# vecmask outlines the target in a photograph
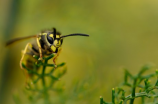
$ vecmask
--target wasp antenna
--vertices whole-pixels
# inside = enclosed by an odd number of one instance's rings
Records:
[[[70,36],[90,36],[87,34],[75,33],[73,34],[72,34],[61,36],[61,38],[64,38]]]
[[[57,31],[56,32],[56,28],[53,28],[54,35],[56,35]]]
[[[53,28],[54,39],[56,39],[56,28]]]

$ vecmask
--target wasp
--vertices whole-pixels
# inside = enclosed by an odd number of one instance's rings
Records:
[[[11,40],[6,43],[6,47],[7,46],[13,43],[18,41],[27,39],[32,38],[34,38],[34,41],[29,43],[27,43],[27,46],[26,44],[24,51],[23,49],[22,56],[20,62],[20,68],[23,69],[22,64],[23,60],[26,55],[30,57],[26,58],[25,63],[26,66],[31,69],[32,67],[33,69],[32,63],[39,60],[43,60],[41,59],[45,56],[48,56],[52,54],[55,54],[54,58],[53,56],[53,61],[56,66],[56,62],[55,61],[61,50],[61,47],[63,43],[63,39],[70,36],[88,36],[90,35],[80,33],[76,33],[65,35],[61,35],[60,31],[59,33],[54,27],[52,30],[45,30],[40,33],[36,35],[29,36],[17,38]],[[39,59],[37,60],[33,58],[34,55],[39,56]]]

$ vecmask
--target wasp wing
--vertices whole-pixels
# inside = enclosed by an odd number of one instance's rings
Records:
[[[6,41],[6,46],[7,46],[13,43],[18,41],[27,39],[31,38],[35,38],[39,36],[37,35],[33,35],[31,36],[21,37],[10,40],[7,42]]]

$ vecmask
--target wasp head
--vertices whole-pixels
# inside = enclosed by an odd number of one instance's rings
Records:
[[[72,34],[61,36],[62,35],[58,32],[57,32],[55,28],[53,28],[53,32],[49,32],[47,35],[47,40],[50,45],[50,47],[52,50],[56,50],[57,48],[61,47],[61,46],[63,42],[63,38],[70,36],[88,36],[90,35],[78,33]]]

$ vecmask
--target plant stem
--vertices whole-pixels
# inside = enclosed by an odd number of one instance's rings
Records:
[[[112,104],[115,104],[115,90],[116,89],[112,88]]]
[[[45,79],[44,76],[45,78],[45,73],[46,65],[48,61],[49,60],[45,59],[44,62],[42,73],[42,80],[43,88],[44,100],[45,104],[50,104],[49,99],[48,91],[46,87]]]
[[[100,96],[100,104],[103,104],[103,98],[104,97]]]
[[[132,99],[130,100],[130,104],[133,104],[134,103],[135,95],[136,86],[137,78],[135,78],[133,83],[132,90]]]
[[[145,101],[144,96],[142,96],[142,101],[141,99],[142,103],[142,104],[146,104],[145,103],[144,99]]]

